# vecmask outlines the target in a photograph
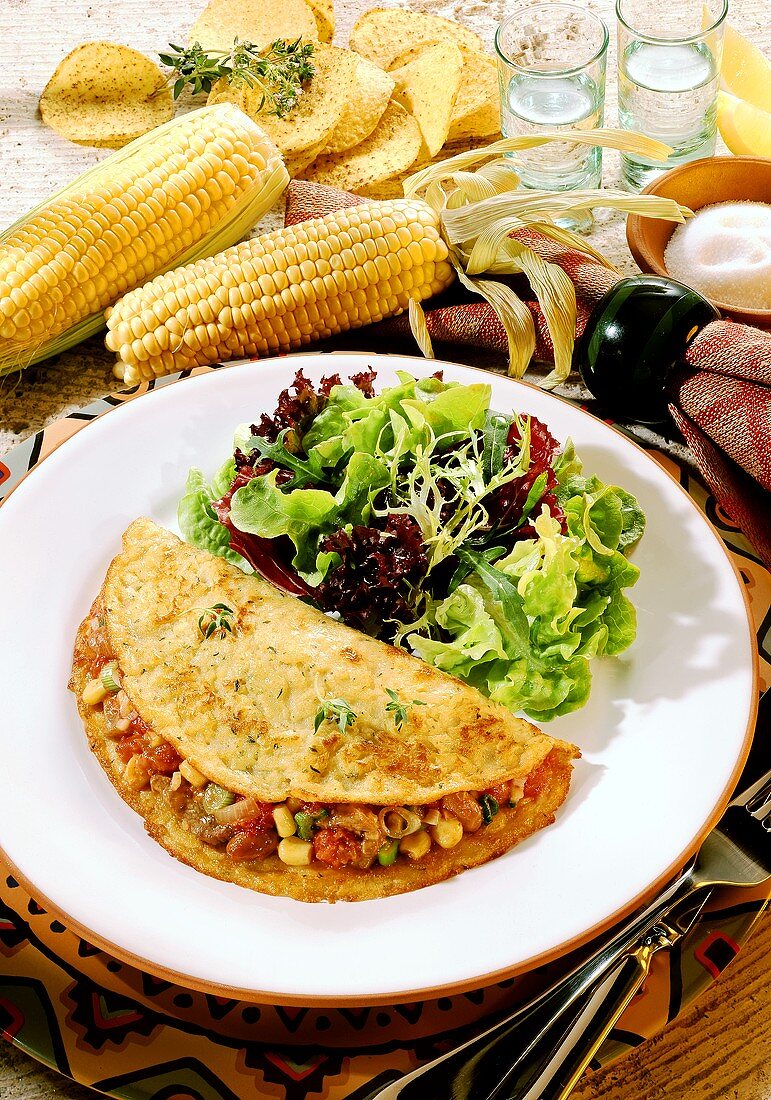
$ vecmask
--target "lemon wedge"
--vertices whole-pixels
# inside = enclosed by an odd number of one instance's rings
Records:
[[[771,112],[771,59],[767,58],[761,50],[732,27],[726,23],[721,68],[721,82],[725,91],[765,112]]]
[[[731,152],[738,155],[751,155],[771,158],[771,112],[763,110],[752,103],[723,91],[718,92],[717,115],[718,126],[723,140]]]

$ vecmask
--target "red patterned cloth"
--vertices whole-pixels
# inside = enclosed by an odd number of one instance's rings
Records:
[[[726,320],[710,323],[689,345],[683,367],[674,372],[669,388],[671,415],[688,443],[703,476],[722,508],[737,522],[767,565],[771,566],[771,334]],[[507,338],[497,315],[486,302],[467,299],[424,309],[431,340],[507,352]],[[578,308],[577,335],[582,331],[593,308],[618,277],[591,258],[526,229],[515,234],[546,260],[564,268],[576,287]],[[303,181],[293,181],[289,186],[285,219],[287,226],[365,201],[350,193]],[[547,363],[553,360],[553,348],[541,310],[524,285],[522,295],[533,315],[537,337],[535,358]],[[373,327],[373,340],[408,337],[409,323],[404,314]]]
[[[704,478],[719,503],[745,533],[765,563],[771,566],[771,333],[729,321],[717,321],[706,326],[688,346],[683,367],[674,372],[669,382],[670,412],[689,445]]]

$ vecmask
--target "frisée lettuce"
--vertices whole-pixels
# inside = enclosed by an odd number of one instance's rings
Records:
[[[570,440],[561,446],[543,423],[531,416],[490,411],[490,386],[446,383],[439,377],[420,379],[399,373],[397,385],[374,392],[372,372],[365,372],[344,385],[336,376],[315,387],[301,373],[281,396],[275,414],[237,429],[234,454],[210,484],[194,469],[179,508],[180,528],[188,541],[266,575],[357,628],[401,646],[435,666],[462,679],[505,706],[542,721],[582,707],[590,694],[592,659],[620,654],[634,641],[637,615],[626,593],[640,573],[628,556],[644,532],[645,518],[634,496],[585,472]]]

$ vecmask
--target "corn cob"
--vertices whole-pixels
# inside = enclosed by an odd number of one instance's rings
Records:
[[[161,276],[126,295],[107,314],[107,347],[120,355],[115,374],[130,384],[174,371],[243,356],[259,357],[285,351],[406,311],[411,299],[419,302],[445,289],[455,277],[440,230],[439,215],[420,199],[399,199],[382,202],[370,201],[270,233]]]
[[[32,363],[70,347],[103,327],[105,307],[159,272],[219,251],[241,238],[280,195],[290,180],[277,149],[258,126],[231,104],[218,104],[171,121],[142,137],[80,177],[57,196],[37,208],[0,236],[0,374]]]

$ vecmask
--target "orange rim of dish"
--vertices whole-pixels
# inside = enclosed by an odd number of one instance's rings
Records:
[[[198,979],[155,963],[103,937],[73,918],[52,899],[41,893],[7,855],[0,844],[0,854],[8,867],[30,896],[61,918],[68,928],[117,959],[139,970],[183,988],[249,1003],[295,1007],[364,1007],[417,1002],[458,995],[516,977],[553,962],[584,946],[654,898],[686,864],[718,822],[730,800],[743,769],[753,741],[759,704],[759,658],[749,600],[740,573],[720,534],[678,480],[660,464],[656,464],[698,514],[724,554],[733,572],[743,599],[752,665],[752,699],[740,755],[725,787],[706,823],[680,854],[652,883],[615,911],[583,932],[555,947],[510,966],[463,981],[391,993],[362,996],[304,996],[223,985]],[[289,359],[309,356],[364,355],[369,357],[411,359],[424,365],[429,363],[451,368],[460,367],[489,377],[491,372],[481,368],[415,356],[351,351],[336,353],[305,351],[272,358]],[[54,445],[51,450],[23,475],[0,504],[0,508],[33,471],[73,436],[69,436]],[[656,462],[645,450],[614,426],[601,422],[649,461]],[[588,411],[557,395],[548,395],[591,420],[597,419]],[[131,402],[122,401],[93,419],[99,419]],[[190,377],[211,374],[211,367],[195,368]],[[533,384],[499,375],[494,375],[516,386]],[[242,365],[249,360],[238,360],[223,367]],[[75,436],[93,421],[83,421]]]

